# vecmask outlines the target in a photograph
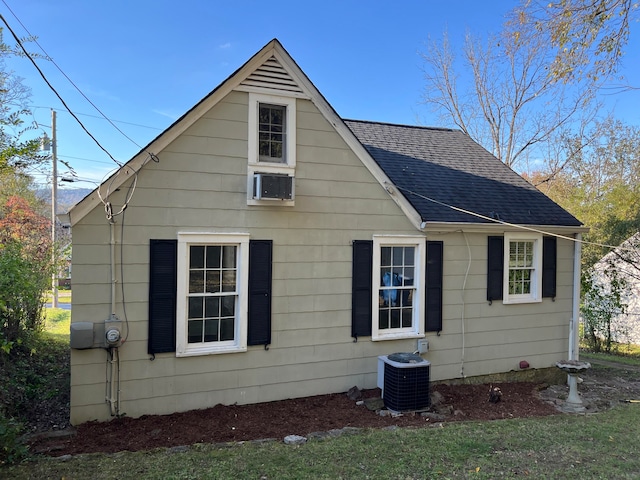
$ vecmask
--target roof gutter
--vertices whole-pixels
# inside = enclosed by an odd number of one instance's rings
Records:
[[[483,223],[479,222],[475,223],[467,222],[433,222],[423,221],[420,225],[420,230],[424,232],[433,234],[458,232],[463,229],[468,233],[483,233],[490,232],[494,233],[509,232],[521,230],[519,226],[524,227],[523,230],[530,230],[534,231],[538,230],[554,234],[567,235],[572,235],[578,233],[585,233],[589,231],[589,227],[581,226],[568,226],[548,225],[526,224],[513,225],[501,223]]]

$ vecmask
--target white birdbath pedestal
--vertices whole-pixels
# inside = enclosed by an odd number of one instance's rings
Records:
[[[569,395],[565,402],[563,410],[570,413],[579,413],[584,412],[585,408],[579,395],[577,387],[577,378],[578,374],[585,371],[591,367],[590,363],[576,360],[567,360],[565,361],[557,362],[556,366],[568,374]]]

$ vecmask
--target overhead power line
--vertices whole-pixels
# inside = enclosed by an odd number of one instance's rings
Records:
[[[58,70],[94,109],[106,120],[121,134],[140,149],[142,149],[141,146],[127,135],[98,108],[71,79],[58,65],[39,43],[36,39],[7,4],[5,0],[2,0],[7,8],[22,27],[33,40],[34,42],[46,56],[47,60],[51,62]],[[25,49],[20,45],[27,56],[29,56]],[[6,22],[3,17],[3,20],[7,27],[11,30]],[[32,59],[32,63],[36,64]],[[16,37],[14,33],[14,38]],[[20,41],[16,38],[18,42]]]
[[[552,236],[578,243],[614,249],[619,249],[630,251],[635,251],[635,249],[628,248],[620,246],[616,246],[587,241],[567,236],[546,231],[525,225],[511,223],[497,219],[445,203],[423,195],[413,191],[396,185],[397,189],[441,206],[485,220],[490,222],[499,224],[517,229],[529,231],[545,235]]]
[[[121,120],[110,119],[103,116],[101,116],[84,113],[74,112],[79,116],[83,116],[100,119],[105,119],[110,122],[112,122],[144,128],[154,130],[161,131],[162,128],[130,122],[125,121]],[[32,108],[42,108],[49,109],[50,107],[43,106],[39,105],[36,105]],[[65,112],[65,110],[53,108],[53,110],[57,110],[61,112]]]
[[[25,55],[34,66],[42,78],[49,87],[62,103],[65,108],[72,116],[81,127],[90,137],[109,157],[114,162],[121,168],[123,164],[115,159],[111,154],[89,131],[75,114],[71,110],[64,100],[46,77],[35,61],[28,52],[19,38],[7,22],[3,15],[0,14],[0,18],[12,35],[14,39]],[[7,3],[3,1],[3,3]]]

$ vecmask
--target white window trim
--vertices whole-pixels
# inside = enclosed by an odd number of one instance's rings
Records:
[[[420,236],[405,236],[373,235],[372,312],[372,341],[394,340],[416,338],[424,338],[425,280],[426,237]],[[413,301],[413,309],[412,328],[395,329],[391,332],[379,329],[379,298],[378,293],[380,286],[380,250],[382,246],[396,246],[394,245],[409,246],[415,246],[415,271],[414,286],[418,301]]]
[[[255,173],[278,174],[284,174],[295,177],[296,156],[296,147],[297,143],[296,136],[297,129],[296,108],[296,98],[254,93],[249,93],[248,118],[248,163],[247,186],[247,205],[269,205],[294,206],[295,200],[283,200],[279,201],[269,200],[258,200],[253,198],[253,178]],[[258,115],[260,103],[286,106],[286,143],[285,147],[286,157],[286,163],[259,161],[258,136]]]
[[[504,233],[504,247],[503,298],[503,304],[512,304],[535,303],[542,302],[542,263],[543,251],[542,253],[543,244],[542,235],[533,233]],[[534,242],[534,254],[532,280],[531,284],[532,290],[530,294],[509,294],[509,261],[510,241],[530,241]]]
[[[233,353],[247,351],[247,324],[249,249],[249,234],[243,233],[178,233],[177,266],[176,337],[176,357],[182,357],[213,354]],[[188,343],[187,334],[188,260],[189,256],[188,247],[195,244],[226,244],[238,246],[237,263],[237,287],[238,295],[236,307],[235,338],[234,342],[208,343]]]
[[[296,167],[296,98],[251,93],[249,94],[248,143],[248,165],[257,167],[271,169],[271,172],[276,173],[275,170],[289,170]],[[285,148],[286,156],[286,163],[272,162],[261,162],[258,160],[259,156],[258,145],[258,106],[262,103],[286,107],[286,144]]]

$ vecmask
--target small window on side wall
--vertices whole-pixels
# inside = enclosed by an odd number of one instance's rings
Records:
[[[259,103],[258,152],[258,161],[264,162],[286,163],[286,118],[287,114],[286,107],[281,105],[274,105]]]
[[[296,158],[296,98],[249,93],[248,143],[248,166],[270,167],[274,169],[272,173],[282,172],[282,168],[289,169],[295,168]]]
[[[503,303],[527,303],[538,302],[542,300],[542,236],[528,233],[507,233],[504,237],[504,264]]]

